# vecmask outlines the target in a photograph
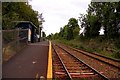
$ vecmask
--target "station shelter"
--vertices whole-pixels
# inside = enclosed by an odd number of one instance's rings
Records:
[[[34,43],[34,41],[35,43],[37,39],[37,35],[36,32],[37,28],[32,22],[28,21],[16,21],[17,25],[14,27],[21,29],[28,29],[28,42]]]

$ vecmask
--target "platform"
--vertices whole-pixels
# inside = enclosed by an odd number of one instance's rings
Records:
[[[18,53],[7,62],[4,64],[3,65],[3,75],[2,73],[3,80],[5,79],[6,80],[8,79],[9,80],[9,78],[20,78],[18,79],[23,78],[20,80],[26,80],[28,77],[28,79],[39,78],[44,78],[46,80],[47,75],[48,61],[49,46],[49,42],[47,41],[43,42],[37,43],[32,43],[30,44],[24,49],[19,53]]]

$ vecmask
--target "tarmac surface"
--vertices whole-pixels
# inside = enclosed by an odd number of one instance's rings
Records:
[[[7,62],[3,64],[2,69],[2,74],[3,80],[21,80],[19,79],[24,80],[31,80],[29,79],[36,80],[32,78],[45,78],[42,80],[46,79],[47,74],[48,56],[49,42],[47,41],[44,42],[36,43],[32,43],[30,44],[24,49],[19,53],[18,53]],[[13,79],[10,79],[11,78]]]

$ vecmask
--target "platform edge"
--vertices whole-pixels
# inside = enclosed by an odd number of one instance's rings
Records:
[[[52,45],[50,40],[49,43],[49,47],[48,58],[48,62],[47,75],[47,79],[52,79]]]

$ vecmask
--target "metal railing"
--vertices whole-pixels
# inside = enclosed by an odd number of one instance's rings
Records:
[[[7,61],[8,60],[14,55],[20,51],[22,49],[28,44],[28,29],[15,29],[13,30],[2,30],[2,44],[3,42],[2,46],[2,50],[3,54],[2,53],[3,57],[3,61]]]

